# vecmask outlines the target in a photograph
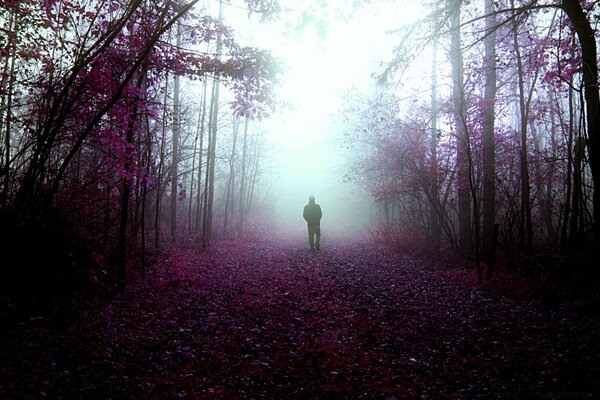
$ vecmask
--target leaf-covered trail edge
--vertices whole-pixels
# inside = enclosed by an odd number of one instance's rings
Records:
[[[600,397],[600,322],[567,312],[547,310],[493,295],[445,277],[421,262],[405,257],[383,253],[360,244],[337,244],[313,253],[297,243],[249,245],[231,243],[203,252],[184,248],[158,262],[143,280],[99,310],[92,310],[67,327],[31,320],[3,344],[0,391],[1,398],[94,398],[291,399],[512,398],[526,394],[546,398],[563,395],[585,398]]]

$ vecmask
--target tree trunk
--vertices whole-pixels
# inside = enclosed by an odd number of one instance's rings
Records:
[[[244,219],[245,215],[244,208],[244,204],[246,193],[247,165],[247,142],[249,119],[247,116],[245,119],[243,139],[242,159],[241,164],[240,192],[239,195],[239,215],[237,231],[240,236],[242,235],[243,231]]]
[[[586,108],[588,145],[587,145],[593,184],[593,228],[595,245],[593,247],[596,255],[600,250],[600,162],[598,158],[600,153],[600,100],[598,76],[597,51],[595,33],[587,16],[583,11],[579,0],[562,0],[562,8],[567,14],[577,33],[581,47],[582,57],[582,70],[584,86]]]
[[[219,90],[220,88],[218,79],[214,79],[213,84],[209,122],[209,138],[207,159],[205,191],[205,200],[203,218],[202,248],[205,249],[209,246],[212,236],[213,203],[214,199],[214,183],[216,150],[217,128],[219,97]],[[216,54],[220,61],[221,55],[222,44],[220,34],[217,38]],[[219,2],[219,19],[223,20],[224,9],[223,2]]]
[[[173,110],[172,144],[171,182],[171,200],[170,204],[171,228],[171,241],[175,243],[177,235],[177,204],[179,191],[178,190],[178,175],[179,153],[179,140],[181,124],[180,95],[180,77],[176,74],[174,79]],[[181,26],[180,22],[177,22],[176,41],[176,47],[179,48],[181,44]]]
[[[195,135],[193,148],[192,153],[192,163],[191,172],[190,187],[188,209],[188,236],[192,237],[193,216],[193,212],[194,194],[195,184],[194,173],[196,170],[196,158],[198,151],[198,140],[199,128]]]
[[[573,94],[574,90],[572,84],[573,79],[571,79],[571,83],[568,94],[568,116],[567,149],[567,167],[564,184],[566,187],[565,202],[563,210],[563,215],[561,228],[560,245],[560,255],[567,255],[568,232],[569,220],[571,213],[571,202],[572,180],[573,151],[574,129],[574,121]],[[559,106],[557,100],[557,107]]]
[[[485,30],[486,34],[485,41],[485,56],[484,60],[485,78],[485,93],[484,97],[483,126],[483,211],[482,244],[483,253],[488,255],[492,242],[496,216],[495,151],[495,102],[497,87],[496,64],[496,27],[494,0],[485,0]]]
[[[209,116],[208,137],[208,143],[206,168],[204,202],[202,236],[202,248],[205,249],[209,246],[212,235],[212,219],[214,192],[214,179],[216,148],[216,138],[218,106],[219,90],[219,82],[215,79],[213,83],[210,112]]]
[[[431,90],[431,125],[430,148],[430,183],[429,187],[430,195],[429,204],[430,231],[431,245],[437,249],[440,241],[440,220],[438,207],[439,203],[438,170],[437,148],[438,142],[438,112],[437,89],[437,47],[438,41],[436,37],[433,42],[432,51]]]
[[[467,252],[471,251],[471,233],[472,235],[471,215],[470,172],[468,154],[468,135],[465,122],[464,95],[464,75],[463,59],[461,45],[461,40],[460,17],[461,13],[460,6],[461,2],[455,2],[455,9],[451,18],[451,36],[450,53],[452,68],[452,94],[455,117],[457,148],[457,159],[456,163],[457,175],[458,214],[459,230],[459,245],[462,251]]]
[[[143,180],[142,182],[141,215],[140,219],[141,221],[141,260],[140,260],[142,272],[144,275],[146,268],[146,228],[148,189],[149,184],[148,180],[150,176],[150,170],[152,159],[152,146],[149,123],[147,113],[145,116],[145,131],[147,135],[146,140],[146,149],[145,147],[146,156]]]
[[[530,182],[528,160],[527,129],[528,111],[528,105],[525,98],[524,69],[523,67],[521,53],[518,41],[518,27],[516,17],[513,16],[513,43],[516,57],[517,65],[519,105],[520,115],[520,135],[521,139],[520,156],[521,193],[520,212],[520,223],[521,245],[525,254],[529,255],[532,253],[533,241],[533,231],[531,215]],[[514,9],[514,0],[513,0],[512,5]]]
[[[573,175],[572,205],[570,225],[570,232],[569,237],[570,245],[569,247],[572,253],[577,253],[581,247],[579,222],[581,213],[581,202],[583,197],[582,178],[582,167],[584,149],[584,145],[581,137],[577,137],[575,141]]]
[[[204,141],[205,129],[206,106],[207,92],[207,84],[206,79],[203,82],[202,109],[199,115],[199,133],[200,137],[199,150],[199,160],[198,165],[197,184],[196,207],[196,218],[195,233],[198,234],[201,222],[202,198],[202,193],[203,193],[201,189],[202,185],[202,158]]]
[[[233,133],[232,131],[233,138],[232,149],[229,161],[229,174],[226,192],[226,197],[225,202],[223,224],[223,232],[224,236],[227,233],[230,213],[233,209],[234,197],[233,193],[234,189],[235,179],[235,158],[237,141],[239,130],[239,117],[233,117]]]
[[[168,96],[168,85],[169,81],[167,72],[165,82],[165,92],[163,102],[163,118],[160,144],[159,149],[159,159],[156,189],[155,227],[155,251],[158,250],[160,241],[161,225],[161,220],[160,218],[162,206],[162,194],[163,196],[162,183],[163,175],[165,167],[165,141],[167,125],[166,127],[167,120],[166,115]]]
[[[252,169],[250,175],[250,184],[249,193],[246,204],[246,213],[249,213],[253,205],[254,195],[259,173],[260,153],[260,149],[257,149],[257,152],[255,156]]]
[[[545,178],[544,193],[544,198],[546,203],[545,210],[543,213],[543,219],[546,227],[548,243],[554,248],[558,248],[559,240],[558,229],[560,222],[555,219],[553,215],[555,204],[554,198],[555,186],[557,179],[556,173],[557,169],[558,152],[557,139],[557,133],[558,127],[556,113],[552,113],[551,116],[550,141],[550,160],[548,164],[548,170]],[[550,103],[553,103],[554,94],[550,93]],[[560,206],[558,208],[560,211]]]

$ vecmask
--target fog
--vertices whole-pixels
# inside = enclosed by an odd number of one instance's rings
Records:
[[[301,214],[309,195],[314,195],[324,214],[322,222],[323,241],[330,235],[346,235],[363,230],[369,224],[372,207],[367,196],[360,187],[342,182],[351,161],[351,155],[345,152],[342,139],[344,128],[341,112],[343,91],[357,83],[352,76],[355,71],[347,70],[346,61],[341,55],[344,49],[336,46],[331,37],[328,41],[319,40],[307,32],[303,42],[296,42],[293,47],[295,51],[286,50],[286,64],[288,68],[280,95],[285,103],[278,113],[264,124],[273,152],[272,164],[273,198],[277,225],[285,232],[295,234],[300,230],[304,235],[305,229]]]
[[[343,121],[345,98],[349,90],[367,94],[376,89],[376,81],[373,76],[383,70],[383,63],[391,60],[395,38],[387,32],[413,19],[419,11],[414,3],[365,4],[353,12],[342,2],[331,2],[282,0],[281,4],[286,11],[279,19],[263,23],[232,6],[227,6],[225,13],[226,22],[235,28],[238,35],[245,37],[249,45],[270,50],[283,66],[283,72],[276,90],[279,106],[273,115],[260,123],[269,151],[267,171],[262,177],[265,182],[267,211],[272,213],[279,236],[306,235],[306,225],[302,217],[302,209],[312,194],[324,212],[321,224],[324,243],[328,237],[361,234],[375,225],[376,213],[370,195],[357,184],[344,183],[344,177],[349,171],[353,158],[343,144],[343,134],[348,128]],[[301,29],[296,28],[299,23],[305,26]]]
[[[279,234],[305,235],[306,227],[302,217],[302,209],[312,194],[324,212],[321,224],[324,242],[331,236],[346,236],[365,232],[375,221],[375,211],[369,195],[358,185],[344,183],[344,176],[348,171],[352,158],[344,148],[342,139],[345,128],[342,118],[345,94],[350,89],[366,92],[373,91],[375,84],[373,74],[382,71],[381,63],[391,59],[392,39],[385,33],[412,13],[400,11],[401,5],[367,4],[359,11],[336,18],[330,17],[340,10],[338,6],[320,4],[315,15],[321,25],[309,25],[301,31],[289,29],[290,22],[311,7],[309,2],[283,2],[285,7],[296,7],[286,19],[265,24],[251,23],[250,32],[252,45],[271,50],[284,64],[284,73],[278,88],[278,99],[281,105],[275,114],[261,124],[271,151],[267,202],[272,207]]]
[[[348,159],[341,146],[340,133],[333,124],[316,120],[314,124],[279,126],[281,130],[273,137],[272,184],[273,202],[276,224],[282,232],[294,235],[305,233],[305,225],[302,216],[303,207],[308,201],[309,195],[314,195],[323,212],[323,217],[321,225],[324,242],[328,236],[348,236],[365,230],[373,221],[373,210],[369,196],[359,186],[342,182],[348,167]],[[304,135],[302,129],[310,130]]]

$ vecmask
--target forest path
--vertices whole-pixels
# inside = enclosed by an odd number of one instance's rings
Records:
[[[383,254],[364,245],[332,245],[314,253],[296,243],[274,245],[228,245],[207,251],[183,250],[161,261],[147,276],[101,310],[93,311],[68,327],[52,328],[40,322],[31,322],[2,351],[0,398],[10,398],[173,399],[364,399],[439,398],[600,398],[600,322],[561,312],[543,311],[519,302],[499,298],[459,282],[447,281],[442,275],[409,258]]]

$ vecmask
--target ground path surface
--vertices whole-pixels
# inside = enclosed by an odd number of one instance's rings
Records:
[[[219,245],[207,252],[183,249],[164,259],[143,280],[99,310],[93,310],[69,326],[54,326],[42,318],[25,323],[1,345],[0,398],[163,399],[269,399],[534,398],[600,398],[600,322],[564,312],[545,310],[492,295],[459,282],[449,280],[427,266],[403,256],[385,255],[360,244],[333,245],[313,253],[298,244]]]

